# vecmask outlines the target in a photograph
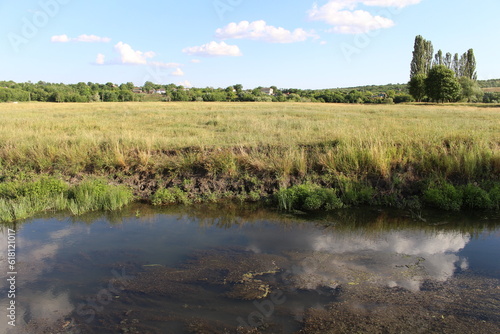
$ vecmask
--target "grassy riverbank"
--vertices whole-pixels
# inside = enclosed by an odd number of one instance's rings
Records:
[[[157,205],[178,202],[216,201],[222,198],[249,200],[274,197],[275,204],[287,209],[323,209],[362,204],[376,204],[417,208],[422,204],[453,210],[472,208],[498,208],[500,197],[500,108],[449,105],[354,105],[291,103],[118,103],[72,104],[20,103],[16,104],[0,104],[0,182],[7,188],[11,183],[28,184],[48,175],[72,187],[85,180],[98,178],[111,185],[126,185],[138,199],[152,199]],[[0,193],[3,203],[26,197],[22,194],[8,197]],[[301,191],[286,190],[282,189],[300,185]]]

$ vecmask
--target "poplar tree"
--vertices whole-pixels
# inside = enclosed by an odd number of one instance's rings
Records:
[[[473,49],[469,49],[463,56],[464,58],[462,71],[461,76],[463,76],[475,81],[476,79],[477,81],[476,63],[476,59],[475,58]]]
[[[433,52],[434,50],[431,42],[426,40],[419,34],[415,39],[413,55],[411,66],[410,78],[412,78],[417,74],[422,74],[427,75],[432,66]]]
[[[436,54],[435,56],[434,65],[444,65],[443,54],[442,50],[439,50]]]

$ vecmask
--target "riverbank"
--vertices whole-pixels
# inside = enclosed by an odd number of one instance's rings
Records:
[[[20,202],[30,205],[32,195],[24,189],[35,183],[41,188],[46,179],[61,181],[63,190],[56,197],[75,202],[70,190],[82,183],[102,182],[112,192],[115,186],[128,194],[117,208],[133,199],[149,201],[158,205],[215,201],[228,199],[246,201],[268,200],[270,204],[286,210],[321,210],[360,205],[382,205],[408,208],[417,214],[423,205],[448,210],[477,209],[499,209],[500,199],[500,113],[497,108],[464,106],[408,105],[340,105],[297,103],[113,103],[71,104],[21,103],[0,105],[0,209],[2,218]],[[70,206],[36,205],[41,210],[66,208]],[[102,205],[87,206],[89,210],[107,207]],[[12,220],[25,215],[10,214]],[[81,209],[72,208],[76,212],[86,211]]]

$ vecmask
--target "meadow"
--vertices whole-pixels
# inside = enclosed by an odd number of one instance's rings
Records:
[[[374,105],[299,103],[234,103],[132,102],[128,103],[74,103],[68,104],[38,103],[0,104],[0,185],[33,182],[46,175],[73,185],[91,178],[98,178],[112,185],[125,185],[140,199],[151,199],[157,204],[238,198],[242,200],[255,200],[272,197],[284,189],[305,184],[314,196],[328,198],[315,192],[316,187],[332,189],[342,201],[340,206],[361,204],[406,205],[416,202],[448,202],[454,198],[448,191],[452,186],[460,194],[459,208],[466,206],[473,208],[498,206],[496,195],[500,196],[500,108],[464,105]],[[476,198],[467,200],[465,188],[473,186],[487,203],[478,205]],[[433,203],[442,208],[457,209],[453,205]],[[311,209],[329,206],[315,205]],[[430,191],[437,187],[437,194]]]

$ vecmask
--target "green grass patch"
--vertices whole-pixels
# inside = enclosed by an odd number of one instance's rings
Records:
[[[157,190],[151,197],[151,203],[157,206],[161,205],[180,204],[190,204],[191,202],[188,196],[188,193],[184,191],[178,187],[174,187],[170,188],[166,188]]]
[[[328,211],[338,209],[345,206],[337,195],[337,191],[335,189],[327,188],[321,188],[320,186],[312,184],[302,184],[279,190],[276,195],[276,200],[280,209],[286,211],[293,211],[297,210],[304,211],[309,211],[324,210]]]
[[[500,203],[500,185],[494,182],[489,191],[487,191],[476,184],[468,183],[467,185],[457,186],[445,181],[441,181],[433,184],[426,190],[424,192],[423,197],[426,204],[441,209],[453,211],[458,211],[462,209],[469,210],[476,210],[499,209]]]
[[[73,214],[78,215],[86,212],[100,210],[116,210],[131,202],[133,198],[131,190],[123,186],[115,186],[109,185],[101,180],[87,180],[73,186],[70,186],[62,180],[50,177],[43,177],[35,181],[17,181],[2,183],[0,185],[0,222],[11,222],[17,220],[28,218],[38,213],[46,211],[57,211],[68,210]]]

